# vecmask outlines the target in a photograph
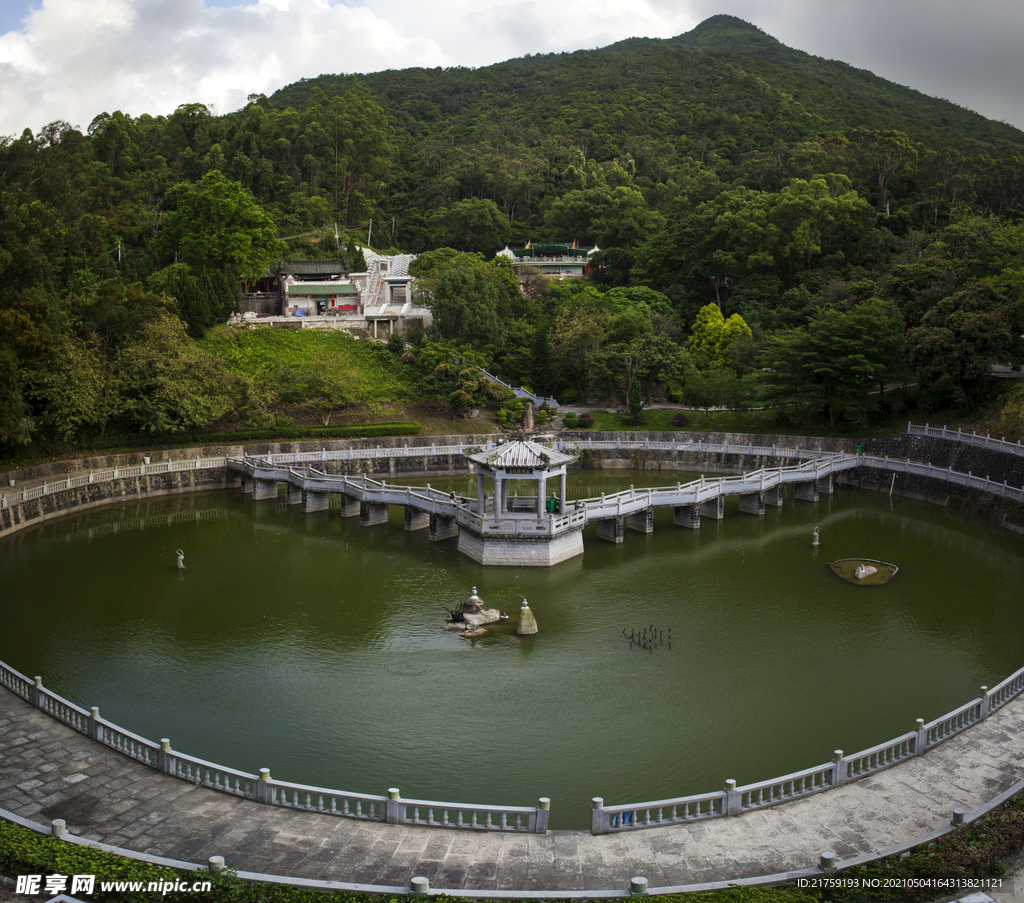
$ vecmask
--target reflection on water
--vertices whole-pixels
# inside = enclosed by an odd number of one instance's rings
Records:
[[[593,524],[585,530],[585,555],[549,569],[481,567],[458,553],[454,540],[431,544],[425,532],[404,532],[401,508],[391,509],[388,526],[364,528],[335,510],[306,515],[296,506],[253,501],[235,491],[171,497],[92,510],[22,531],[0,542],[1,617],[0,658],[82,705],[99,705],[104,716],[150,738],[169,737],[178,749],[251,772],[266,766],[280,779],[376,793],[396,785],[409,797],[528,805],[549,795],[553,827],[587,827],[590,797],[603,796],[608,804],[663,798],[769,778],[883,741],[962,703],[1024,664],[1019,587],[1024,563],[1020,541],[975,522],[951,518],[940,509],[871,493],[841,492],[812,504],[792,501],[759,517],[738,514],[736,499],[727,500],[724,521],[704,520],[697,532],[672,526],[670,510],[657,510],[654,534],[629,533],[621,546],[598,541]],[[506,609],[512,618],[478,640],[463,639],[444,629],[444,615],[475,586],[487,605]],[[686,481],[694,474],[597,471],[570,474],[570,497]],[[831,574],[828,561],[860,556],[894,561],[900,574],[884,587],[854,587]],[[647,624],[672,629],[672,640],[649,650],[628,642],[622,630]],[[524,595],[537,615],[541,634],[518,638],[515,617]],[[435,488],[475,495],[475,478],[433,479]],[[178,548],[185,552],[187,571],[174,565]]]

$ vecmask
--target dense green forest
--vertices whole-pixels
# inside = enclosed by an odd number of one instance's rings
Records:
[[[439,397],[454,411],[498,400],[471,368],[477,364],[560,400],[621,401],[639,424],[645,401],[660,394],[698,406],[775,404],[783,417],[807,418],[849,431],[900,413],[893,404],[970,412],[990,403],[992,364],[1024,364],[1024,132],[841,63],[810,57],[731,17],[719,16],[672,40],[631,39],[600,50],[531,56],[480,69],[416,69],[303,80],[224,116],[187,103],[167,117],[101,112],[83,132],[62,121],[0,141],[0,449],[89,445],[105,435],[165,434],[225,424],[260,427],[308,397],[321,420],[347,405],[372,413],[388,401]],[[280,361],[247,368],[237,363],[241,337],[220,328],[245,288],[280,256],[361,258],[361,246],[416,253],[417,284],[434,311],[434,328],[365,357],[339,350],[347,340],[305,336],[302,354],[282,344]],[[587,280],[553,283],[534,277],[519,282],[495,251],[508,243],[544,240],[596,245]],[[1024,404],[1011,393],[1001,410],[1004,433],[1021,435]],[[896,382],[918,386],[893,401]]]

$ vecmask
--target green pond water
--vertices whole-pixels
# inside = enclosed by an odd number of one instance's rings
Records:
[[[724,521],[703,520],[699,532],[671,526],[671,510],[657,510],[653,535],[629,533],[621,546],[600,541],[588,525],[583,556],[549,569],[483,568],[456,552],[456,539],[432,544],[424,531],[405,533],[401,508],[392,508],[388,525],[368,529],[334,511],[315,513],[225,490],[134,502],[88,511],[22,531],[0,541],[0,659],[82,706],[98,705],[103,716],[149,739],[169,738],[176,749],[248,772],[267,766],[277,779],[372,794],[397,786],[405,797],[526,806],[550,796],[553,828],[588,828],[591,797],[602,796],[608,805],[673,797],[771,778],[885,741],[963,703],[1023,665],[1024,543],[982,523],[950,516],[940,508],[873,493],[840,490],[814,504],[792,500],[761,518],[738,514],[736,499],[727,500]],[[694,474],[585,470],[569,474],[569,497],[689,480]],[[507,609],[512,619],[471,641],[445,630],[444,615],[475,587],[487,605]],[[840,580],[827,566],[833,559],[859,556],[893,561],[900,572],[887,586],[859,587]],[[653,624],[667,636],[653,651],[631,645],[622,632]],[[540,634],[519,639],[513,630],[523,595],[536,613]],[[475,496],[475,478],[434,478],[432,486]],[[175,550],[184,550],[186,571],[175,569]],[[822,545],[810,546],[815,525]]]

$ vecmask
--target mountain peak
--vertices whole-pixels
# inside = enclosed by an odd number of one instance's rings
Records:
[[[671,39],[671,43],[706,52],[736,54],[776,63],[792,62],[799,52],[791,49],[749,22],[727,14],[719,14],[706,19],[689,32]]]

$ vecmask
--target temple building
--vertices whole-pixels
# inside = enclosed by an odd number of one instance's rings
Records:
[[[586,511],[568,507],[566,496],[566,467],[575,460],[573,456],[528,440],[517,440],[495,448],[466,456],[477,468],[477,498],[475,504],[459,514],[459,551],[481,564],[521,566],[550,566],[583,553],[582,529],[586,520]],[[531,484],[523,496],[510,491],[510,484],[524,481]],[[549,481],[557,480],[557,492],[549,496]],[[487,493],[487,480],[492,481],[492,492]]]
[[[579,278],[583,276],[589,261],[589,256],[598,251],[596,247],[588,251],[577,247],[575,241],[571,244],[551,243],[536,243],[528,242],[524,248],[511,249],[506,247],[495,256],[511,257],[517,275],[528,268],[537,270],[543,275],[553,279]]]

